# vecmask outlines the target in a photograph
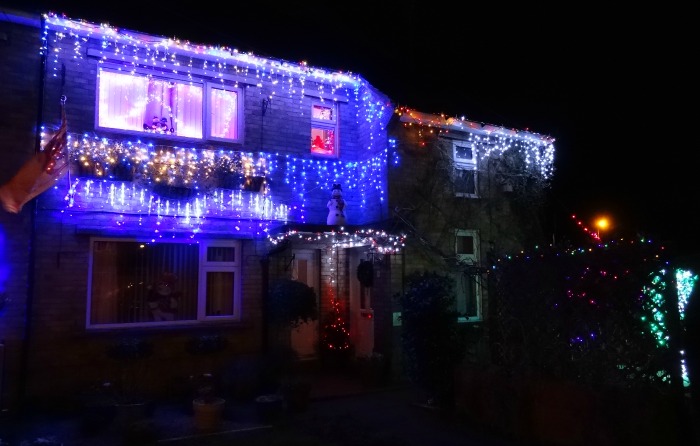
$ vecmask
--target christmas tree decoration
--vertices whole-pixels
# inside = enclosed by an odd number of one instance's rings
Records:
[[[340,300],[336,298],[332,300],[332,311],[326,316],[322,330],[322,348],[327,351],[336,353],[349,351],[353,345],[350,342],[350,334],[348,330],[344,315],[342,313],[342,309]]]

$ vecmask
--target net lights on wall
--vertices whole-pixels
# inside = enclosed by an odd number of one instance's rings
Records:
[[[385,196],[384,182],[387,157],[386,150],[371,158],[355,162],[345,162],[338,160],[312,160],[288,155],[157,146],[136,141],[126,141],[69,134],[68,141],[73,179],[64,201],[68,208],[130,213],[135,212],[151,215],[202,216],[266,219],[288,221],[291,210],[300,212],[302,221],[307,204],[307,193],[343,180],[346,190],[357,195],[359,208],[366,207],[371,200],[383,201]],[[291,190],[291,199],[275,199],[270,177],[281,178],[283,183],[276,191],[284,187]],[[45,139],[52,136],[44,130],[41,135]]]

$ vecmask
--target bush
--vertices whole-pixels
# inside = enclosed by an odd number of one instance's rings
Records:
[[[317,310],[316,295],[314,289],[302,282],[290,279],[279,279],[271,284],[268,295],[268,311],[270,322],[278,326],[288,326],[295,329],[300,323],[312,321],[318,319]]]
[[[460,333],[458,319],[459,313],[454,309],[455,299],[452,280],[449,276],[431,272],[417,272],[407,276],[407,285],[405,293],[398,298],[402,307],[401,322],[402,326],[401,335],[404,366],[409,379],[426,389],[432,396],[436,405],[447,407],[451,406],[453,401],[453,382],[454,370],[462,361],[466,354],[464,337]]]
[[[592,386],[668,388],[678,378],[680,359],[678,352],[679,329],[678,298],[674,280],[674,270],[663,256],[663,248],[644,240],[611,242],[592,249],[568,252],[552,247],[538,250],[537,255],[517,256],[499,263],[492,273],[489,305],[494,316],[490,322],[490,337],[494,361],[517,375],[528,377],[565,379]]]

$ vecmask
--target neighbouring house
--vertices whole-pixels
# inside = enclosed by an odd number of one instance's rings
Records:
[[[488,316],[487,272],[490,258],[543,241],[539,213],[552,171],[554,139],[533,133],[401,108],[361,76],[248,54],[223,46],[207,46],[47,13],[41,17],[5,9],[0,17],[0,47],[4,117],[0,122],[0,184],[7,184],[60,131],[64,112],[67,134],[65,170],[20,209],[5,208],[0,214],[0,377],[0,407],[13,408],[21,402],[53,405],[104,379],[111,366],[105,350],[117,337],[136,335],[148,338],[154,348],[148,364],[153,392],[171,394],[193,371],[187,342],[195,334],[217,333],[227,339],[227,348],[213,360],[222,371],[238,358],[262,355],[269,346],[265,304],[269,284],[276,278],[294,278],[315,288],[320,317],[290,331],[288,341],[302,360],[318,360],[327,316],[337,310],[346,327],[354,356],[377,352],[399,358],[400,309],[395,299],[410,271],[439,270],[454,276],[461,322],[478,327]]]

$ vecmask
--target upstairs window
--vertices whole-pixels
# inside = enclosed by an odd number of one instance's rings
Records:
[[[239,129],[241,125],[239,121],[239,91],[232,89],[227,89],[217,86],[210,86],[208,95],[209,111],[209,138],[217,140],[235,140],[239,139]]]
[[[155,325],[188,324],[204,321],[225,320],[240,320],[241,297],[240,284],[241,279],[240,244],[236,241],[210,240],[197,243],[183,242],[153,243],[122,239],[104,239],[96,238],[91,241],[87,324],[89,328],[122,328]]]
[[[140,73],[130,73],[101,69],[98,81],[98,98],[97,117],[98,127],[135,132],[141,132],[197,139],[203,139],[206,131],[206,138],[225,141],[236,141],[240,139],[241,111],[240,91],[233,88],[228,89],[218,85],[164,78]]]
[[[461,142],[453,142],[454,179],[455,191],[457,196],[470,197],[477,197],[477,166],[476,151],[471,143]]]
[[[335,104],[321,103],[312,103],[311,120],[311,154],[337,157],[338,153],[337,148],[337,109]]]

